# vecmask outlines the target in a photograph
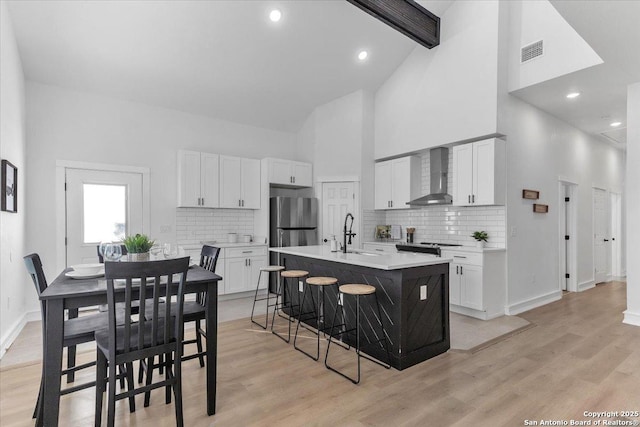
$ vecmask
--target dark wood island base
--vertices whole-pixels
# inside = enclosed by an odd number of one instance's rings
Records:
[[[378,341],[380,332],[374,298],[362,298],[361,303],[361,341],[362,351],[401,370],[417,364],[447,351],[450,347],[449,302],[449,267],[446,263],[390,270],[385,270],[282,253],[281,261],[287,270],[307,270],[310,276],[326,276],[338,278],[339,284],[356,283],[368,284],[375,287],[382,314],[382,320],[387,336],[391,360],[387,360],[386,352]],[[337,287],[332,287],[325,290],[324,301],[325,324],[320,327],[329,327],[335,313],[337,297]],[[355,317],[355,303],[347,299],[344,305],[347,322],[351,323]],[[355,338],[348,338],[344,335],[343,340],[349,344],[354,344]],[[313,307],[308,298],[304,306],[305,311]],[[314,319],[306,322],[316,328]],[[301,291],[296,297],[301,298]]]

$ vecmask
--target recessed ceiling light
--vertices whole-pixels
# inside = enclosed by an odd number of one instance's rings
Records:
[[[580,92],[573,92],[568,94],[565,96],[569,99],[572,99],[577,97],[580,96]]]
[[[619,122],[613,122],[609,125],[612,127],[617,127],[621,125],[623,123]]]
[[[357,56],[360,61],[362,61],[366,60],[368,56],[368,52],[365,50],[363,50],[359,52]]]
[[[273,22],[277,22],[281,20],[282,14],[280,10],[276,9],[273,9],[269,14],[269,19]]]

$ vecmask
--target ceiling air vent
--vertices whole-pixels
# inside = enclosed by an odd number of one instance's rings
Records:
[[[543,55],[544,51],[543,44],[543,40],[535,42],[521,48],[521,64],[531,60],[535,58]]]

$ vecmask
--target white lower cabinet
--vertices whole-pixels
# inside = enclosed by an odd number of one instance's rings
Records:
[[[225,265],[225,294],[250,291],[255,289],[261,268],[267,266],[268,261],[267,256],[267,246],[250,246],[246,247],[242,247],[226,248]],[[263,289],[267,287],[268,279],[267,275],[263,274],[260,281],[260,288]]]
[[[477,252],[469,252],[462,250],[446,250],[442,252],[442,258],[452,258],[449,269],[449,299],[451,311],[485,320],[498,317],[504,314],[506,282],[505,250],[500,250]]]

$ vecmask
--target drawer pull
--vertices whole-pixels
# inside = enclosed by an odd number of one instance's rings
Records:
[[[377,248],[379,249],[374,249],[377,251],[381,251],[382,252],[385,250],[381,249]]]
[[[461,256],[455,255],[452,257],[456,258],[460,258],[464,259],[468,258],[465,256]]]
[[[254,251],[250,250],[246,250],[248,251],[242,251],[242,253],[251,253]]]

